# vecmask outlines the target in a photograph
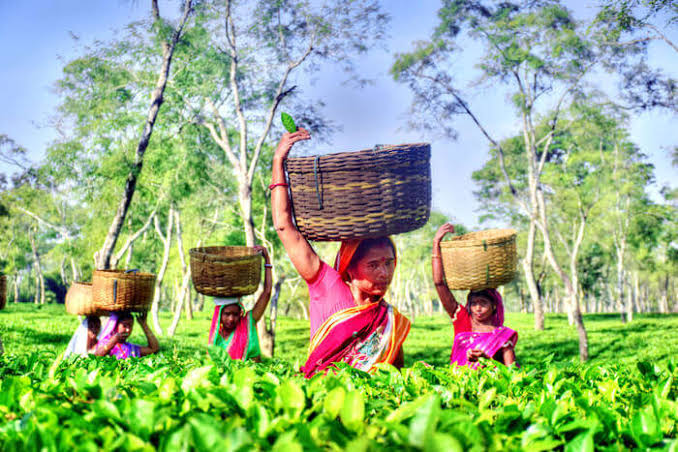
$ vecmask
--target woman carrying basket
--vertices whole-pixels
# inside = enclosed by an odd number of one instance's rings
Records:
[[[125,311],[121,312],[115,312],[111,314],[101,333],[101,338],[97,345],[95,353],[98,356],[115,356],[118,360],[133,357],[139,357],[157,353],[159,350],[159,344],[157,339],[150,328],[147,324],[147,312],[143,312],[136,315],[136,319],[145,333],[147,340],[147,346],[142,346],[127,342],[128,337],[131,335],[134,323],[134,318],[130,312]]]
[[[504,309],[502,297],[496,289],[487,289],[476,291],[469,291],[467,298],[467,303],[464,308],[458,303],[445,282],[441,254],[440,243],[446,234],[454,232],[454,226],[447,222],[439,228],[433,240],[432,269],[434,283],[441,302],[453,322],[454,330],[454,342],[450,362],[462,366],[467,365],[474,369],[478,367],[480,358],[493,359],[507,365],[513,364],[515,360],[515,353],[514,349],[518,338],[517,332],[504,326]]]
[[[244,308],[240,302],[239,298],[215,298],[215,306],[209,336],[208,344],[216,346],[227,350],[231,358],[237,360],[251,360],[259,362],[261,358],[261,351],[257,333],[256,324],[263,315],[271,297],[272,282],[271,265],[267,250],[262,246],[254,246],[255,250],[261,253],[264,258],[265,276],[263,290],[252,310],[245,312]]]
[[[383,299],[393,276],[397,259],[395,246],[389,237],[343,241],[332,268],[322,261],[293,223],[290,199],[286,187],[283,163],[294,143],[310,139],[310,133],[302,128],[296,132],[285,133],[280,140],[273,159],[271,193],[272,210],[274,225],[291,261],[301,276],[308,283],[310,298],[310,326],[311,340],[308,360],[302,369],[307,378],[326,369],[336,362],[344,362],[360,370],[370,371],[375,363],[389,363],[402,368],[404,357],[402,345],[410,329],[410,321]]]

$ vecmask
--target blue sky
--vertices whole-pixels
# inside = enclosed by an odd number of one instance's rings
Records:
[[[411,102],[411,95],[406,86],[395,83],[388,74],[394,52],[409,50],[413,41],[427,38],[436,22],[436,12],[440,4],[438,0],[387,0],[382,3],[392,16],[390,37],[385,51],[378,50],[359,60],[360,71],[376,82],[362,90],[340,85],[341,77],[334,68],[327,68],[319,74],[317,84],[304,88],[310,95],[323,98],[327,106],[324,113],[343,127],[343,131],[332,136],[329,144],[320,145],[325,150],[341,151],[361,149],[379,143],[399,143],[425,141],[432,142],[433,193],[433,207],[470,227],[478,225],[478,203],[473,199],[471,173],[483,165],[488,153],[487,142],[469,120],[461,117],[454,119],[459,136],[457,141],[442,140],[415,130],[408,130],[405,118]],[[97,0],[21,1],[0,0],[0,15],[3,19],[0,35],[0,130],[30,150],[32,159],[40,159],[49,143],[56,137],[55,131],[45,125],[47,119],[54,111],[58,101],[50,86],[59,78],[63,62],[77,56],[77,47],[70,34],[78,35],[82,44],[110,38],[115,30],[148,14],[150,1]],[[663,185],[676,183],[677,170],[671,167],[667,148],[676,144],[677,116],[659,112],[634,115],[630,125],[631,138],[647,153],[657,168],[655,192]],[[479,115],[498,137],[506,137],[519,130],[519,126],[502,92],[494,90],[472,100]],[[678,77],[678,57],[666,46],[653,46],[652,60],[661,61],[665,70]],[[577,1],[565,1],[580,16],[590,14],[590,10]],[[163,15],[176,13],[177,6],[160,2]],[[678,32],[674,29],[669,35],[678,42]]]

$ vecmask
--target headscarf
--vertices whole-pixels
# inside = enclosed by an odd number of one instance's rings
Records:
[[[84,356],[88,354],[88,342],[89,332],[88,317],[85,317],[76,330],[70,341],[64,354],[64,358],[72,354]],[[98,334],[97,339],[102,335]]]
[[[107,344],[116,332],[120,317],[119,313],[113,312],[109,317],[100,334],[100,338],[97,344],[97,347],[102,346]],[[110,355],[114,356],[118,359],[125,359],[131,357],[137,357],[141,356],[140,351],[140,346],[126,342],[124,343],[119,343],[114,346],[109,353]]]
[[[341,242],[340,248],[335,259],[334,268],[341,276],[344,281],[348,281],[348,275],[347,271],[351,263],[352,259],[360,245],[365,239],[350,239]],[[394,252],[395,264],[397,264],[397,253],[395,244],[389,235],[387,238],[391,243]]]
[[[213,344],[213,340],[216,332],[218,332],[220,328],[221,316],[221,311],[223,307],[231,305],[236,304],[241,308],[241,316],[245,315],[245,311],[243,306],[240,302],[240,298],[225,298],[215,297],[214,299],[215,305],[208,340],[208,344]]]
[[[470,308],[472,298],[478,296],[484,296],[488,298],[493,302],[496,309],[491,318],[492,324],[496,327],[503,326],[504,320],[504,309],[503,300],[499,292],[493,288],[476,291],[470,291],[467,297],[467,302],[464,308],[468,315],[457,315],[454,321],[454,326],[455,334],[463,332],[471,332],[472,330]]]

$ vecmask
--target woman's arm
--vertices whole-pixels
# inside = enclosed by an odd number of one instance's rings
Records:
[[[147,312],[144,312],[137,315],[136,319],[139,324],[143,330],[146,336],[148,344],[146,347],[140,347],[140,355],[144,356],[156,353],[159,351],[159,343],[157,339],[150,328],[147,324]]]
[[[317,275],[321,266],[321,261],[306,239],[302,236],[293,223],[291,205],[288,192],[285,186],[275,184],[285,184],[285,180],[283,164],[294,143],[310,139],[310,133],[302,128],[296,132],[283,134],[273,157],[271,198],[273,222],[280,239],[290,259],[298,272],[305,281],[312,281]]]
[[[400,369],[405,366],[404,365],[404,351],[402,345],[392,365],[398,369]]]
[[[259,321],[263,315],[271,297],[272,281],[272,270],[268,253],[265,247],[261,246],[255,246],[254,248],[261,253],[264,259],[265,277],[263,290],[253,308],[252,313],[255,323]]]
[[[513,347],[506,347],[502,349],[503,357],[503,363],[508,366],[516,362],[515,352]]]
[[[458,304],[454,296],[449,289],[445,281],[441,255],[440,243],[443,237],[448,233],[454,233],[454,226],[449,223],[444,223],[438,230],[435,235],[433,240],[432,263],[432,267],[433,281],[440,300],[443,306],[450,317],[453,319],[458,308]]]
[[[97,344],[94,354],[97,356],[107,356],[115,345],[119,343],[124,343],[129,335],[126,333],[116,333],[109,339],[108,343],[101,345]]]

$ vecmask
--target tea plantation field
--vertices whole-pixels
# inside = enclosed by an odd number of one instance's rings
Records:
[[[547,330],[535,333],[530,315],[508,314],[506,323],[521,333],[516,351],[521,369],[490,366],[478,372],[447,366],[452,340],[451,322],[443,316],[417,318],[405,346],[407,368],[400,372],[386,365],[371,376],[345,367],[329,375],[306,380],[296,371],[306,356],[308,322],[279,318],[276,358],[260,364],[232,362],[218,350],[205,351],[209,312],[198,313],[192,322],[184,321],[173,339],[162,338],[160,355],[122,362],[104,357],[59,361],[54,358],[63,351],[78,321],[58,307],[10,306],[0,313],[0,333],[7,352],[0,359],[0,450],[269,450],[284,451],[349,449],[353,452],[398,448],[404,450],[623,450],[631,448],[678,451],[678,316],[640,316],[631,325],[622,325],[615,315],[585,315],[590,338],[591,362],[578,364],[576,334],[563,316],[547,316]],[[137,327],[131,341],[143,341]],[[169,324],[169,317],[162,316],[163,327]]]

